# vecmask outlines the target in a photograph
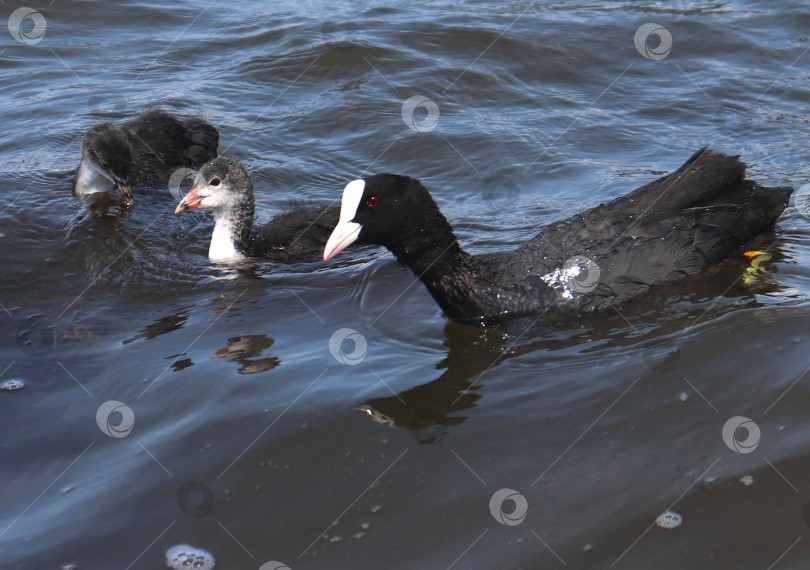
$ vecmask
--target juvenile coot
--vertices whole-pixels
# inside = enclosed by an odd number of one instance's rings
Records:
[[[74,185],[74,192],[79,198],[98,192],[106,192],[116,187],[120,190],[129,206],[133,204],[131,186],[158,186],[167,184],[173,172],[182,167],[195,168],[216,157],[219,138],[218,130],[202,119],[195,117],[180,119],[174,117],[164,110],[157,108],[146,111],[135,118],[119,125],[109,122],[101,123],[93,127],[85,134],[82,149],[82,158]]]
[[[333,207],[293,204],[288,211],[278,215],[252,236],[252,230],[255,212],[253,186],[249,173],[241,163],[232,159],[219,157],[204,165],[197,174],[193,186],[175,209],[175,215],[196,208],[206,208],[214,214],[215,224],[209,249],[209,258],[218,261],[236,260],[245,257],[259,256],[286,263],[295,261],[302,256],[320,253],[338,220],[340,208]]]
[[[655,285],[695,274],[728,257],[738,247],[771,227],[786,207],[792,188],[767,188],[745,179],[745,165],[737,158],[704,148],[692,156],[681,168],[624,196],[551,225],[526,244],[513,251],[493,257],[472,256],[461,249],[451,227],[426,189],[417,179],[384,173],[348,183],[344,190],[339,221],[324,250],[324,260],[332,258],[352,242],[384,245],[422,281],[447,316],[455,320],[474,321],[540,314],[549,310],[592,312],[632,299]]]

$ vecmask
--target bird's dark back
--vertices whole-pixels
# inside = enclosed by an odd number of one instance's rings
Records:
[[[122,127],[132,147],[133,157],[130,176],[132,184],[154,185],[167,183],[170,177],[180,167],[195,168],[216,157],[219,136],[217,130],[202,119],[194,118],[182,122],[162,109],[152,109],[125,123]]]
[[[695,274],[721,261],[754,237],[769,230],[786,207],[792,188],[766,188],[744,178],[745,166],[739,159],[703,148],[676,171],[617,199],[551,225],[525,245],[496,263],[500,279],[513,282],[528,274],[548,275],[577,255],[592,261],[599,270],[598,286],[587,294],[577,296],[585,309],[598,309],[630,299],[657,284]]]
[[[325,206],[307,206],[300,204],[292,204],[288,210],[275,216],[271,221],[257,232],[251,243],[251,254],[270,258],[282,262],[290,262],[299,257],[322,255],[324,247],[338,220],[340,208]]]

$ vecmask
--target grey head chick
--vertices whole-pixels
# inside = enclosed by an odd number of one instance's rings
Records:
[[[195,208],[203,208],[209,210],[214,216],[215,224],[209,248],[209,258],[218,261],[236,260],[249,255],[251,234],[255,212],[253,185],[249,174],[241,163],[230,158],[218,157],[204,165],[198,173],[193,186],[177,206],[174,214],[179,214]]]

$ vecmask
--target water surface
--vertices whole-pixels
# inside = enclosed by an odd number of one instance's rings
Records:
[[[23,378],[25,389],[0,393],[0,567],[31,570],[73,564],[79,569],[160,568],[168,547],[184,542],[209,550],[224,569],[255,569],[274,560],[295,568],[805,568],[810,548],[810,423],[807,419],[810,221],[795,206],[753,248],[773,248],[765,274],[746,286],[744,259],[601,317],[487,329],[448,322],[422,287],[384,251],[368,247],[330,263],[215,265],[206,258],[211,221],[201,213],[173,216],[175,197],[165,188],[142,193],[133,211],[79,205],[69,192],[85,129],[99,121],[124,119],[151,105],[204,116],[221,129],[221,153],[243,160],[253,173],[261,222],[294,199],[334,204],[347,180],[385,170],[418,176],[429,187],[468,250],[482,254],[512,248],[550,222],[618,196],[676,168],[703,144],[742,156],[762,183],[803,185],[807,178],[810,18],[803,2],[742,1],[488,2],[182,2],[170,6],[144,1],[101,3],[61,0],[36,7],[47,27],[40,38],[29,17],[19,41],[4,31],[0,44],[0,101],[5,126],[0,133],[1,379]],[[741,454],[723,443],[722,427],[736,415],[750,419],[761,431],[757,449]],[[329,342],[340,328],[356,331],[367,344],[363,359],[350,366],[332,355]],[[490,513],[491,498],[503,488],[525,497],[526,519],[510,521],[513,501]],[[115,433],[123,407],[99,425],[97,411],[108,400],[126,405],[135,421],[129,433]],[[633,35],[645,23],[659,24],[673,39],[669,53],[653,37],[638,50]],[[415,95],[435,103],[438,121],[422,106],[406,125],[402,104]],[[653,524],[668,509],[682,515],[682,525],[669,531]],[[5,18],[22,5],[5,4]]]

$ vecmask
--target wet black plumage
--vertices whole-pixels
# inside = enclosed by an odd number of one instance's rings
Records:
[[[248,249],[248,255],[268,257],[276,261],[288,263],[303,257],[321,253],[328,238],[337,223],[340,207],[314,205],[294,202],[283,212],[278,214],[252,237]]]
[[[516,250],[486,258],[468,254],[460,248],[451,227],[424,186],[416,179],[384,173],[366,178],[361,200],[350,220],[361,225],[356,242],[384,245],[419,277],[448,317],[466,321],[541,314],[547,311],[599,311],[634,298],[656,285],[693,275],[725,259],[753,237],[769,230],[786,207],[792,188],[767,188],[745,178],[745,165],[737,158],[703,148],[674,172],[621,197],[548,226],[540,234]],[[337,243],[340,224],[329,243]],[[327,244],[326,257],[335,255]]]
[[[108,122],[97,124],[85,134],[82,149],[83,156],[74,190],[79,195],[98,191],[96,182],[108,177],[111,186],[114,181],[131,203],[131,198],[122,187],[143,186],[155,187],[167,184],[172,174],[180,168],[196,168],[216,157],[219,139],[219,134],[216,128],[199,117],[175,117],[163,109],[155,108],[146,111],[134,118],[119,124]],[[104,176],[89,176],[90,184],[82,184],[84,168],[88,173],[95,172],[94,167]]]
[[[230,158],[219,157],[204,165],[198,173],[193,187],[176,208],[175,213],[181,213],[194,208],[206,208],[214,214],[215,225],[208,257],[217,260],[237,259],[241,257],[264,257],[278,262],[291,263],[321,252],[338,219],[340,208],[295,202],[254,233],[253,226],[255,211],[253,185],[247,169],[239,162]]]

